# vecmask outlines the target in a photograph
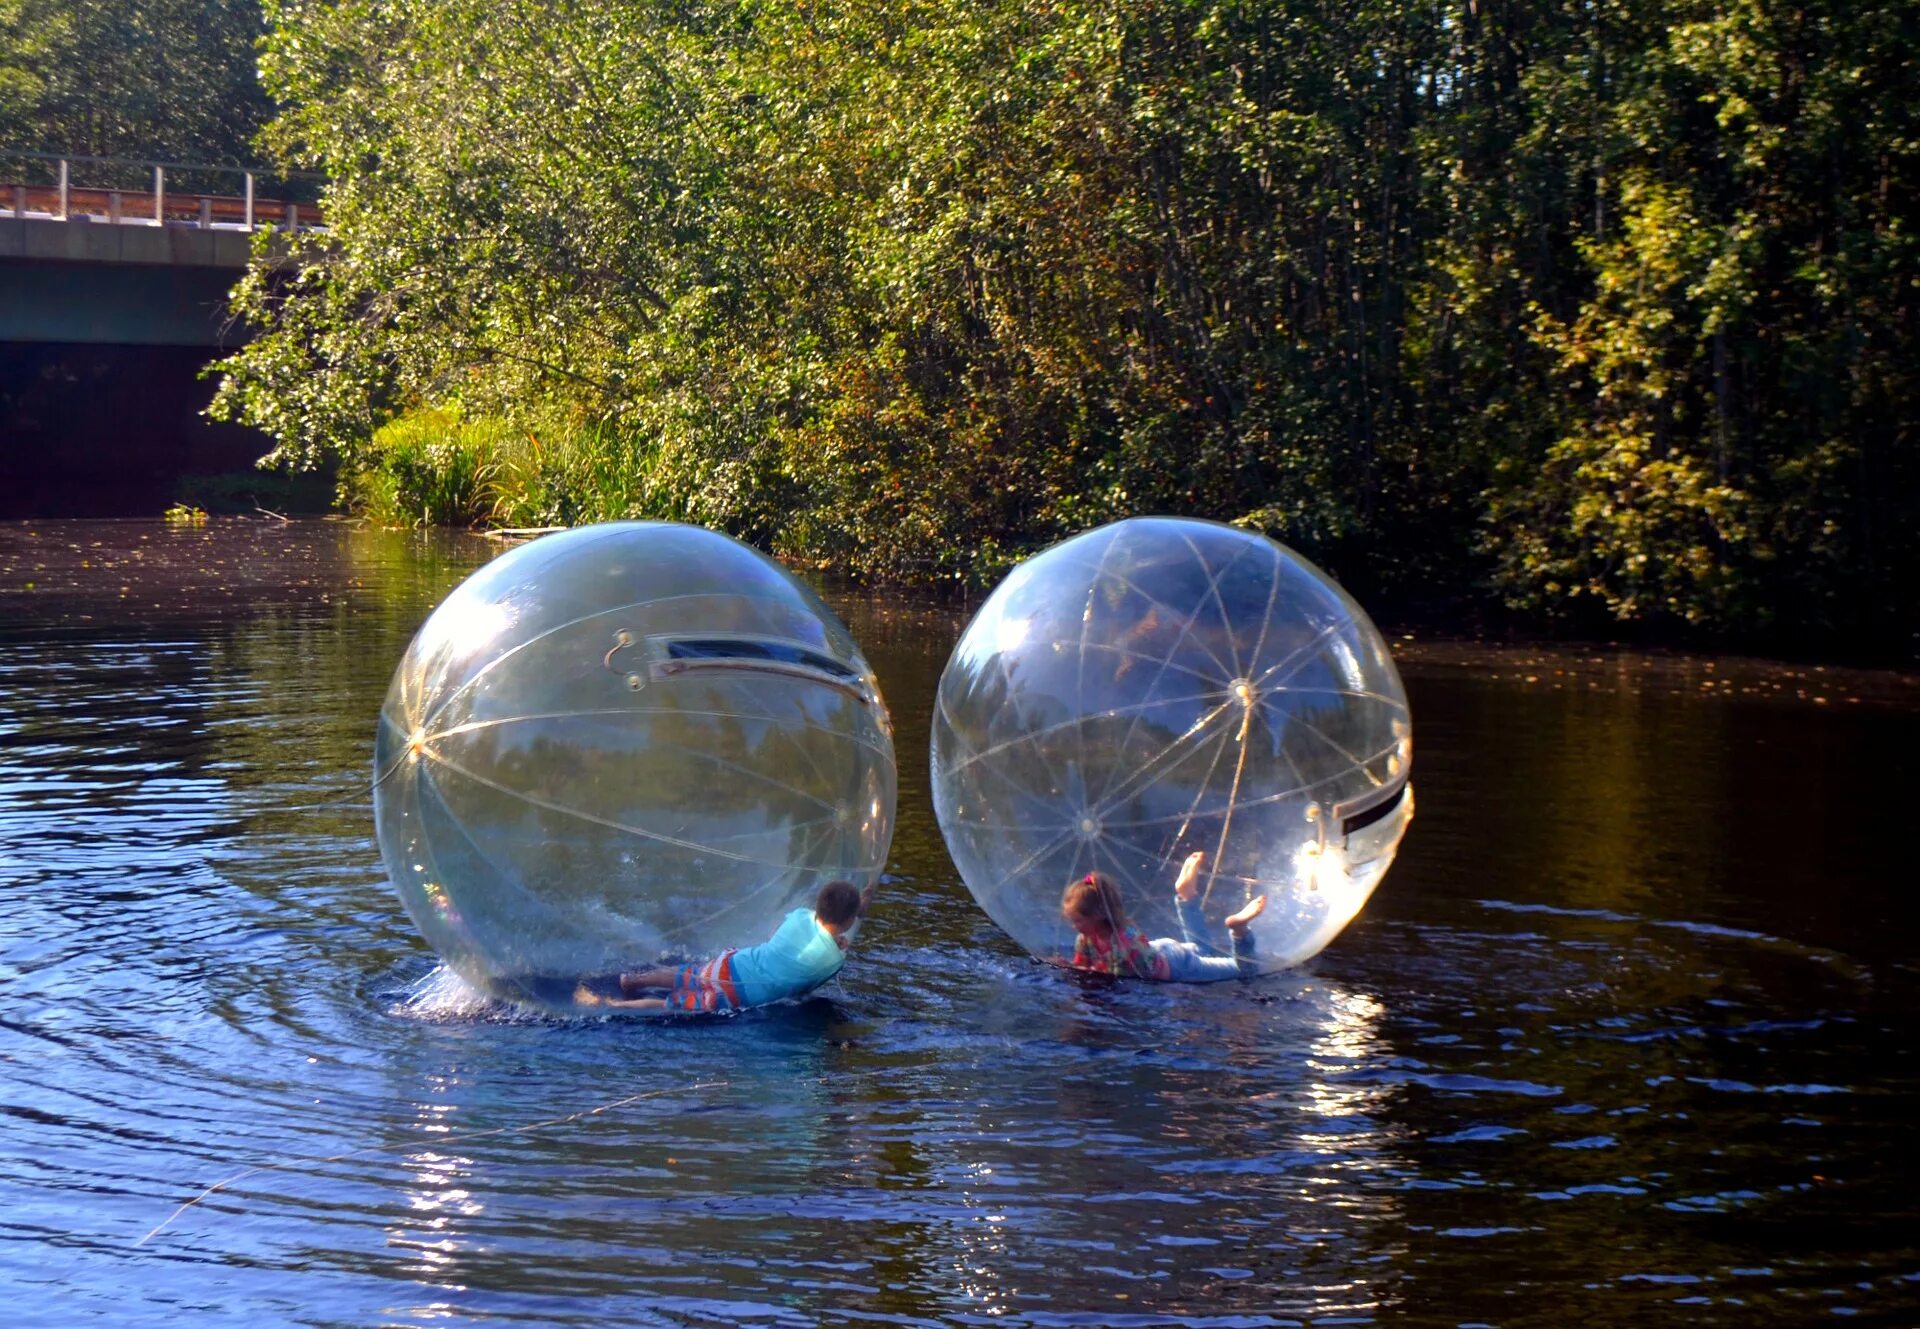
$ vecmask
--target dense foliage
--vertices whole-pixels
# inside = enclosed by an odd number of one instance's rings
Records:
[[[724,0],[272,0],[261,73],[286,110],[267,132],[290,162],[328,175],[330,233],[290,259],[261,259],[240,298],[262,335],[228,365],[221,408],[270,430],[287,462],[338,456],[387,510],[431,516],[434,456],[462,467],[463,510],[528,519],[663,514],[710,522],[796,557],[871,575],[984,578],[1024,550],[1099,521],[1144,510],[1210,515],[1271,530],[1369,592],[1434,602],[1497,599],[1537,615],[1897,642],[1914,622],[1916,436],[1920,418],[1920,8],[1900,0],[1429,0],[1285,6],[1259,0],[838,0],[803,6]]]
[[[272,109],[256,75],[256,46],[265,30],[259,0],[0,0],[0,155],[11,150],[219,165],[250,163],[252,139]],[[87,183],[105,178],[93,168]]]

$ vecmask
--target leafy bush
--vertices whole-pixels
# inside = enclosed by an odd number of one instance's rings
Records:
[[[380,5],[276,5],[261,72],[285,109],[266,136],[291,164],[326,173],[329,232],[290,254],[263,248],[237,299],[259,336],[228,362],[217,409],[272,432],[283,461],[344,460],[350,498],[386,519],[562,523],[616,515],[672,516],[717,526],[793,558],[876,577],[986,581],[1025,551],[1093,523],[1147,510],[1211,516],[1268,530],[1330,564],[1364,596],[1505,605],[1540,619],[1896,642],[1920,619],[1920,253],[1920,67],[1904,12],[1879,4],[1653,1],[1553,6],[1383,3],[1315,9],[1245,0],[839,0],[796,8],[678,0],[394,0]]]

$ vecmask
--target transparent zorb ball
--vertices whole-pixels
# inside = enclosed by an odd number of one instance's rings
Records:
[[[714,531],[668,523],[634,522],[585,527],[541,538],[496,558],[453,591],[420,629],[394,675],[377,731],[375,817],[383,859],[411,917],[445,962],[475,987],[510,999],[565,1006],[577,978],[758,944],[835,877],[866,889],[884,868],[895,810],[896,773],[889,720],[872,671],[843,625],[809,588],[757,551]]]
[[[1381,635],[1357,604],[1305,559],[1265,536],[1205,521],[1136,517],[1071,538],[1018,566],[987,600],[953,651],[940,682],[933,732],[932,783],[937,820],[966,885],[992,919],[1035,956],[1062,961],[1072,954],[1076,931],[1061,915],[1065,886],[1097,873],[1118,887],[1128,921],[1152,938],[1185,942],[1209,958],[1234,954],[1224,919],[1263,895],[1267,903],[1249,926],[1245,960],[1206,977],[1273,970],[1314,956],[1356,915],[1389,867],[1412,813],[1410,715],[1403,686]],[[1176,909],[1174,884],[1184,859],[1204,852],[1191,907]]]

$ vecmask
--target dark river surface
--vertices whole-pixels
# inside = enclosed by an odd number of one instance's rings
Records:
[[[1920,704],[1915,678],[1725,660],[1396,641],[1414,712],[1419,815],[1385,884],[1350,930],[1304,968],[1244,985],[1094,987],[1030,961],[974,907],[941,845],[926,792],[928,705],[965,608],[898,596],[833,597],[878,670],[896,721],[902,796],[889,878],[851,964],[820,996],[730,1020],[562,1022],[473,1009],[446,993],[381,869],[366,792],[375,716],[395,661],[437,599],[500,546],[469,537],[236,520],[191,530],[134,522],[0,524],[0,1302],[8,1324],[664,1324],[1399,1325],[1920,1323],[1920,996],[1912,835]]]

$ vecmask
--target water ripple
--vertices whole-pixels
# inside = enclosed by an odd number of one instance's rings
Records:
[[[900,835],[875,915],[842,978],[810,999],[722,1021],[557,1021],[483,1001],[426,955],[383,879],[365,802],[371,718],[405,638],[482,547],[336,526],[219,532],[179,540],[151,527],[65,529],[55,553],[27,552],[23,528],[0,528],[0,563],[37,558],[55,595],[0,628],[0,1284],[25,1322],[696,1324],[1268,1325],[1366,1323],[1574,1321],[1604,1303],[1608,1319],[1794,1325],[1841,1310],[1900,1323],[1920,1299],[1903,1138],[1920,1101],[1908,896],[1868,886],[1905,877],[1861,848],[1773,834],[1780,825],[1892,824],[1916,724],[1888,704],[1850,718],[1639,691],[1557,694],[1409,661],[1421,745],[1421,815],[1392,878],[1348,934],[1307,968],[1254,983],[1181,990],[1082,981],[1020,955],[965,897],[925,812],[925,702],[963,613],[952,606],[842,597],[894,703],[903,760]],[[144,624],[115,618],[123,578],[137,577]],[[111,596],[90,583],[82,559],[112,566]]]

